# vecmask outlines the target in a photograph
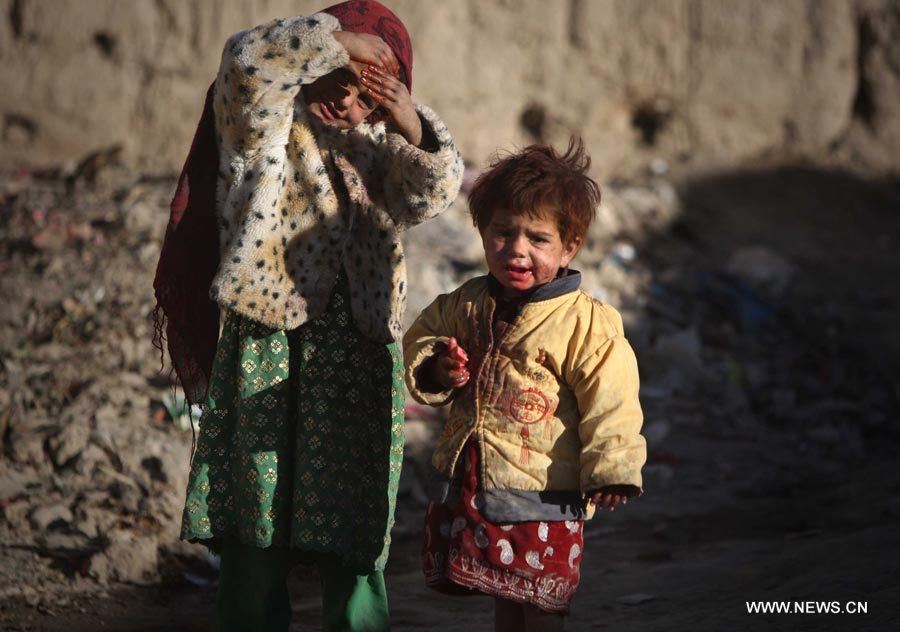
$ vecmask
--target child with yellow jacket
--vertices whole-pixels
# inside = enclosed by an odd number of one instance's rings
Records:
[[[581,274],[567,267],[581,246],[600,199],[599,186],[586,174],[590,162],[580,142],[573,142],[562,157],[550,147],[535,145],[497,162],[476,181],[468,204],[482,239],[490,274],[470,280],[452,293],[440,296],[424,310],[404,337],[407,386],[415,400],[437,406],[452,402],[449,418],[432,457],[436,473],[426,519],[423,565],[428,585],[453,594],[483,593],[495,596],[497,630],[562,629],[563,616],[578,584],[583,543],[582,526],[596,506],[611,509],[642,493],[641,467],[646,460],[637,365],[618,312],[579,289]]]

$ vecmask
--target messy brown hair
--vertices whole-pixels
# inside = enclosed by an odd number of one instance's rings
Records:
[[[581,139],[572,137],[565,153],[561,156],[550,145],[536,144],[527,147],[518,153],[495,159],[487,170],[478,177],[469,196],[469,208],[475,225],[481,233],[489,224],[496,209],[505,209],[514,214],[526,213],[536,217],[550,214],[556,221],[563,243],[568,244],[574,239],[584,237],[601,201],[600,187],[587,173],[591,163]]]

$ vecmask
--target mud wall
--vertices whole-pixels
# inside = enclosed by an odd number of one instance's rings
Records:
[[[388,0],[388,4],[406,21],[416,46],[414,98],[432,104],[448,121],[468,161],[480,165],[497,149],[541,139],[562,144],[570,133],[582,133],[606,177],[631,174],[657,159],[691,168],[731,166],[764,158],[790,157],[817,162],[835,158],[875,171],[897,171],[900,155],[890,150],[900,143],[900,4],[891,0],[499,0]],[[0,169],[65,163],[95,150],[121,144],[126,160],[150,172],[177,170],[187,149],[207,85],[215,73],[222,44],[230,33],[271,18],[314,11],[323,3],[309,0],[2,0],[0,8]]]

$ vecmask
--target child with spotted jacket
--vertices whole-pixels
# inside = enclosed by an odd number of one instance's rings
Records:
[[[450,294],[442,295],[423,311],[404,337],[407,386],[415,399],[431,406],[452,402],[449,417],[434,453],[435,479],[426,516],[423,564],[428,586],[453,594],[481,593],[495,596],[496,630],[523,631],[562,629],[565,613],[578,584],[583,547],[583,522],[598,508],[611,510],[642,493],[641,468],[646,459],[646,444],[640,433],[642,413],[638,398],[638,368],[617,311],[579,289],[580,273],[567,267],[583,242],[600,200],[599,186],[586,175],[590,162],[580,141],[573,141],[562,157],[549,146],[536,145],[496,162],[475,182],[468,204],[481,237],[490,274],[472,279]]]
[[[398,343],[406,290],[400,232],[445,210],[458,193],[462,162],[446,127],[431,109],[411,102],[412,48],[405,26],[392,12],[374,0],[350,0],[311,16],[271,21],[229,38],[176,198],[156,280],[157,298],[168,319],[168,347],[187,394],[204,402],[197,447],[189,477],[181,538],[203,543],[222,555],[216,612],[217,630],[288,630],[291,612],[285,580],[297,563],[316,564],[322,587],[324,630],[387,630],[389,622],[383,570],[387,556],[403,448],[403,363]],[[214,206],[218,250],[205,286],[216,305],[206,329],[196,327],[197,309],[184,316],[177,299],[191,300],[182,280],[202,274],[203,239],[179,246],[203,222],[202,173],[216,160]],[[218,332],[218,308],[226,312],[211,368],[205,367],[187,332]],[[198,161],[207,138],[203,121],[212,121],[213,157]]]

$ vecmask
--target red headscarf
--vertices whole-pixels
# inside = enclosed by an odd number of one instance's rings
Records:
[[[389,45],[402,68],[407,89],[411,92],[413,54],[411,42],[406,28],[396,15],[384,6],[375,0],[350,0],[327,8],[322,11],[331,14],[339,20],[342,30],[357,33],[365,33],[377,35]]]
[[[201,118],[170,207],[170,217],[154,281],[157,304],[153,313],[155,327],[153,343],[161,352],[166,341],[174,370],[190,403],[201,403],[206,395],[219,333],[219,307],[208,295],[220,258],[215,210],[218,157],[212,101],[214,89],[210,85]],[[378,35],[390,46],[404,71],[407,88],[412,89],[412,46],[407,30],[397,16],[376,0],[349,0],[323,10],[337,17],[343,30]]]

